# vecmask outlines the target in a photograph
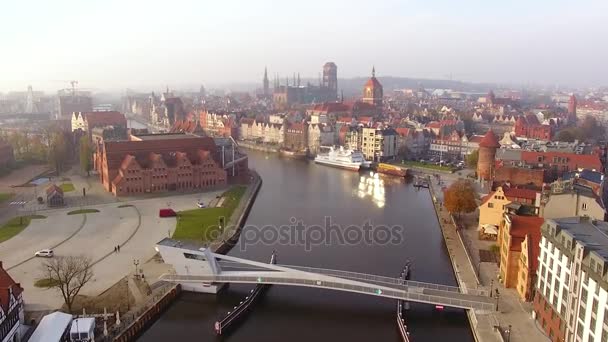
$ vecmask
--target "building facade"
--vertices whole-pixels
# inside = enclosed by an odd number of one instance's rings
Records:
[[[226,184],[227,180],[227,174],[222,165],[221,157],[213,138],[182,134],[155,134],[132,137],[133,141],[109,141],[98,143],[95,151],[96,169],[100,176],[101,182],[106,190],[118,196],[126,196],[154,192],[177,191],[188,191],[198,189],[207,189]],[[239,167],[239,172],[245,172]]]
[[[397,132],[391,128],[385,128],[363,127],[360,132],[362,136],[361,139],[361,150],[367,160],[379,161],[384,161],[394,159],[398,153],[397,146]]]
[[[5,342],[17,342],[21,341],[21,328],[24,322],[24,306],[22,294],[23,290],[19,283],[16,283],[3,267],[1,260],[0,262],[0,341]]]
[[[572,218],[549,219],[542,225],[539,260],[539,268],[534,305],[535,318],[552,341],[584,342],[595,341],[605,341],[608,337],[608,235],[608,223],[594,220],[587,217],[570,217]]]

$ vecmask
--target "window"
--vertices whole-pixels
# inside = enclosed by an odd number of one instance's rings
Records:
[[[582,210],[587,210],[587,203],[582,203]]]
[[[205,261],[206,260],[204,256],[202,255],[187,253],[183,253],[185,258],[190,259]]]
[[[488,204],[488,208],[493,208],[494,206],[492,202],[489,202]]]

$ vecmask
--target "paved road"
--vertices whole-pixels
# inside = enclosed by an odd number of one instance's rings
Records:
[[[47,210],[41,213],[48,217],[40,221],[36,220],[20,234],[0,245],[0,260],[4,260],[5,266],[9,267],[9,274],[25,288],[24,298],[27,310],[47,310],[57,308],[62,304],[61,296],[56,292],[37,288],[32,285],[43,273],[42,265],[45,259],[30,258],[36,250],[60,245],[54,248],[56,255],[87,255],[95,262],[93,267],[94,277],[93,281],[83,288],[81,294],[96,295],[102,292],[130,273],[134,271],[134,259],[138,259],[142,265],[155,255],[154,245],[161,239],[173,233],[176,223],[175,218],[158,218],[159,209],[170,207],[177,211],[195,208],[199,199],[209,202],[223,191],[215,191],[202,194],[196,194],[130,201],[129,202],[101,204],[87,207],[100,210],[100,212],[83,215],[66,215],[71,209]],[[115,245],[121,245],[120,253],[113,253]],[[133,207],[118,207],[128,204]]]

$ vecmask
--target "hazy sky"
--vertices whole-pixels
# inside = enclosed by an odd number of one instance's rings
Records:
[[[339,67],[339,77],[366,76],[375,64],[378,76],[386,75],[429,78],[449,78],[476,81],[573,85],[608,85],[608,0],[410,0],[169,0],[2,0],[0,12],[0,91],[25,87],[31,83],[35,89],[55,89],[69,86],[64,80],[79,79],[81,87],[121,89],[132,87],[148,89],[189,84],[213,84],[233,82],[259,82],[266,64],[271,74],[291,75],[299,71],[303,76],[316,78],[325,61],[334,61]]]

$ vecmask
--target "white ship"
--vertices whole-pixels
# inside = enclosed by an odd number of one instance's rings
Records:
[[[371,162],[365,160],[364,155],[359,151],[345,150],[342,146],[337,150],[332,147],[331,146],[329,152],[325,154],[318,154],[316,158],[315,157],[315,162],[320,164],[357,171],[361,168],[368,168],[371,166]]]

